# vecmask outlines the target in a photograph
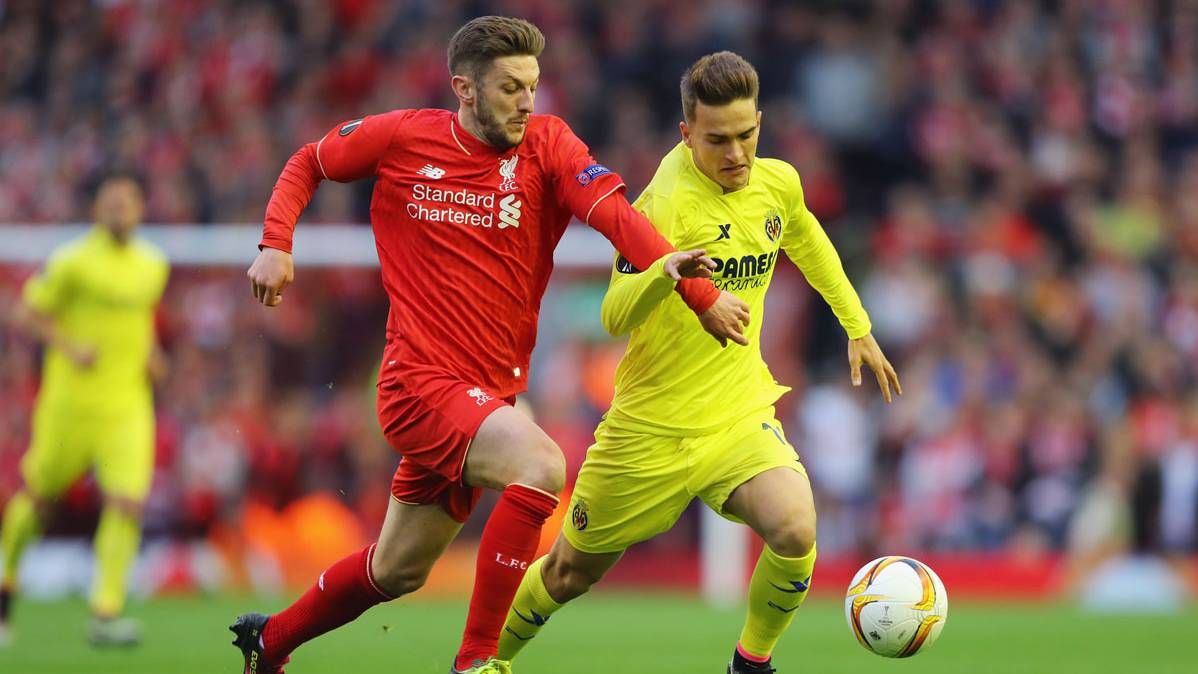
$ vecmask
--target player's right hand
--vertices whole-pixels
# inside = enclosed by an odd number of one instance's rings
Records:
[[[707,256],[705,249],[695,249],[672,254],[666,261],[663,269],[666,274],[676,281],[686,278],[711,278],[716,265],[713,259]]]
[[[292,254],[268,247],[263,248],[247,272],[247,275],[251,282],[252,293],[257,300],[268,307],[276,306],[282,302],[284,289],[294,280],[294,267]]]
[[[743,327],[747,327],[750,321],[749,306],[739,298],[726,291],[721,291],[720,295],[708,310],[698,317],[700,321],[706,331],[710,334],[720,343],[722,347],[726,347],[728,339],[743,346],[748,346],[748,341],[743,332]]]

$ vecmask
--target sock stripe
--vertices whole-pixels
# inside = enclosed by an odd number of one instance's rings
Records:
[[[378,543],[370,545],[365,556],[365,576],[372,589],[388,601],[395,599],[396,597],[384,591],[375,581],[372,570],[372,559]]]
[[[539,493],[552,500],[555,505],[560,503],[560,498],[556,495],[538,488],[522,483],[513,483],[508,486],[517,486]]]
[[[763,657],[754,655],[748,652],[741,643],[738,642],[736,649],[741,657],[748,661],[760,664],[770,662],[772,654],[768,654]]]

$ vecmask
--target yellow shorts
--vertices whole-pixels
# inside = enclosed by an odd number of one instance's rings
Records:
[[[807,475],[793,447],[787,442],[772,406],[748,415],[716,433],[690,437],[673,437],[634,432],[610,426],[606,420],[599,426],[578,477],[562,533],[575,549],[594,554],[616,552],[669,530],[696,496],[728,520],[741,521],[723,510],[726,500],[737,487],[764,471],[785,466]]]
[[[30,445],[20,464],[26,486],[38,497],[55,499],[89,469],[94,468],[98,485],[105,494],[143,501],[149,490],[153,470],[155,422],[152,406],[135,406],[125,414],[105,416],[85,415],[66,406],[38,403],[33,413]]]

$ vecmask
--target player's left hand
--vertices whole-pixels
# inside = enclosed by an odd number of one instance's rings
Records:
[[[863,362],[873,370],[886,403],[892,402],[891,387],[901,396],[902,392],[900,381],[894,368],[884,355],[872,334],[868,334],[863,337],[849,341],[848,348],[848,355],[851,371],[851,379],[853,387],[858,387],[862,384],[861,367]]]
[[[707,256],[704,249],[694,249],[673,254],[665,261],[664,270],[666,274],[676,281],[686,278],[711,278],[716,265],[713,259]]]

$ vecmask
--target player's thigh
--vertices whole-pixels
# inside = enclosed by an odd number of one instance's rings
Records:
[[[89,469],[91,450],[89,443],[92,436],[89,425],[80,423],[69,411],[38,403],[33,412],[30,445],[21,462],[21,473],[26,487],[36,499],[54,500]]]
[[[771,407],[746,416],[722,432],[696,440],[694,449],[695,467],[692,476],[694,490],[712,508],[726,517],[749,524],[770,543],[791,550],[801,546],[799,540],[814,536],[815,509],[807,474],[794,449],[786,439],[781,425],[774,417]]]
[[[98,485],[105,495],[134,503],[144,502],[149,490],[153,474],[155,422],[152,408],[147,405],[96,423],[93,461]]]
[[[565,462],[561,451],[555,442],[525,414],[508,405],[494,409],[482,422],[475,434],[466,453],[464,479],[470,486],[502,489],[513,483],[519,483],[555,494],[561,490],[565,477]]]
[[[563,536],[572,547],[584,553],[601,554],[623,551],[631,545],[651,538],[670,529],[692,499],[685,486],[686,459],[679,449],[682,439],[628,432],[601,425],[596,432],[596,443],[590,447],[575,484],[563,528]]]
[[[394,596],[409,593],[423,585],[432,567],[461,530],[462,523],[454,519],[438,504],[413,505],[401,503],[393,497],[390,502],[371,562],[372,576],[385,592]]]
[[[450,481],[477,487],[502,489],[513,483],[520,483],[554,493],[560,491],[564,478],[564,458],[554,442],[525,415],[512,408],[513,399],[501,399],[482,387],[464,382],[449,372],[434,368],[413,366],[398,372],[384,373],[380,381],[378,399],[378,416],[386,439],[408,462],[440,475]]]
[[[797,557],[806,555],[815,543],[816,529],[816,513],[811,488],[806,474],[788,466],[771,468],[753,477],[735,489],[724,505],[724,512],[743,521],[753,528],[774,551],[785,557]]]

